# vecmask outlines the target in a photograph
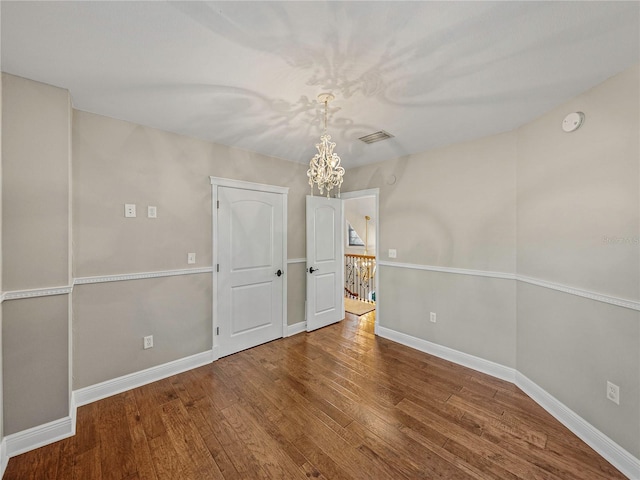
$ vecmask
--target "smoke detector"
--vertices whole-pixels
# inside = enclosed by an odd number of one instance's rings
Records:
[[[574,131],[578,129],[583,124],[585,117],[584,112],[572,112],[567,115],[564,119],[562,123],[562,127],[563,131],[569,133]]]

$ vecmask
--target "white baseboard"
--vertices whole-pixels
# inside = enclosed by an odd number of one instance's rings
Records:
[[[535,383],[519,372],[516,372],[516,379],[515,384],[524,392],[549,413],[586,443],[625,475],[633,480],[640,480],[640,460],[626,450],[543,389]]]
[[[513,383],[517,386],[532,399],[631,480],[640,480],[640,460],[626,450],[521,373],[514,369],[446,347],[384,327],[378,325],[378,335],[382,337],[475,370]]]
[[[73,391],[73,397],[76,405],[81,406],[150,383],[166,378],[173,375],[211,363],[214,358],[214,353],[211,349],[204,352],[180,359],[161,365],[120,377]]]
[[[75,426],[71,415],[66,417],[41,425],[6,436],[2,442],[6,442],[6,457],[10,458],[54,442],[73,436],[75,432]]]
[[[406,334],[378,325],[377,334],[382,337],[418,350],[444,359],[455,363],[509,382],[515,383],[516,373],[515,369],[487,360],[440,345]]]
[[[6,440],[4,437],[0,443],[0,478],[2,478],[6,469],[8,462],[9,458],[7,454],[6,445]]]
[[[306,321],[302,321],[291,325],[288,325],[286,335],[287,337],[295,335],[306,331],[307,322]]]

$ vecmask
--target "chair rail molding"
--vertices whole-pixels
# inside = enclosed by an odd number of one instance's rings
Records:
[[[427,271],[484,277],[510,280],[514,280],[565,293],[624,308],[640,311],[640,301],[630,300],[612,296],[597,292],[589,291],[570,286],[507,272],[498,272],[457,268],[427,265],[385,261],[378,261],[379,266]]]

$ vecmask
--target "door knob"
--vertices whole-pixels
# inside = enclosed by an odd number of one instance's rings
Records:
[[[309,269],[309,273],[311,273],[311,274],[315,271],[319,271],[319,269],[315,269],[314,267],[310,267]]]
[[[279,269],[278,270],[276,273],[277,276],[279,277],[285,273]]]

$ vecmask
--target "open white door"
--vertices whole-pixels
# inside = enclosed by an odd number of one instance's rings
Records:
[[[307,332],[338,322],[344,318],[344,255],[343,234],[344,223],[343,202],[339,199],[307,195],[306,200],[307,278],[307,302],[306,306]]]

